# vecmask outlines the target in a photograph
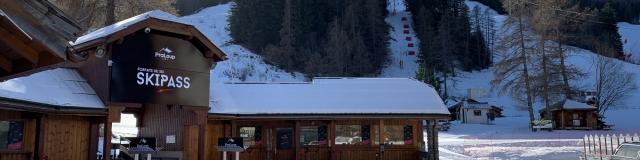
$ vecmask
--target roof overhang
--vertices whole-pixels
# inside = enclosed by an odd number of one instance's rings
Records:
[[[209,118],[212,119],[286,119],[293,120],[298,119],[302,120],[307,119],[373,119],[371,118],[378,119],[431,119],[446,120],[450,119],[450,114],[422,114],[400,113],[383,113],[367,114],[353,113],[331,114],[314,114],[310,113],[304,114],[229,114],[213,113],[209,113]]]
[[[107,108],[88,108],[84,107],[64,106],[59,106],[41,103],[12,99],[8,98],[0,97],[0,109],[8,110],[21,111],[35,112],[40,113],[61,114],[66,115],[92,116],[103,116],[107,115]]]
[[[204,57],[211,58],[215,61],[221,61],[226,59],[226,55],[204,35],[196,28],[192,25],[184,24],[176,22],[160,19],[154,17],[150,17],[146,19],[128,26],[124,29],[117,31],[106,36],[90,40],[73,46],[71,53],[79,53],[104,45],[119,41],[127,36],[144,29],[148,28],[155,31],[164,32],[189,41],[202,51]]]

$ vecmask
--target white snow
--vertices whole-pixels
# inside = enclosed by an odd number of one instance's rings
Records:
[[[584,103],[582,103],[572,100],[566,100],[563,105],[563,109],[598,109],[594,106],[588,105]]]
[[[404,0],[389,0],[389,3],[387,7],[389,14],[384,20],[392,27],[389,33],[391,37],[389,47],[390,51],[389,56],[389,61],[383,69],[380,77],[399,77],[410,78],[414,77],[419,66],[417,55],[419,50],[419,41],[415,34],[412,23],[411,13],[406,8]],[[409,25],[409,34],[404,34],[404,25]],[[409,55],[407,51],[414,51],[416,55]],[[408,43],[413,43],[415,47],[408,47]],[[406,17],[407,21],[402,21],[402,17]],[[406,40],[406,37],[411,37],[410,41]]]
[[[448,110],[435,90],[427,84],[408,78],[328,78],[324,79],[315,79],[309,83],[240,83],[215,85],[213,92],[210,113],[233,114],[335,114],[345,113],[384,114],[388,113],[397,114],[449,114]]]
[[[93,108],[98,109],[105,108],[105,106],[84,78],[82,78],[76,70],[63,68],[59,68],[40,72],[28,76],[11,79],[0,83],[0,97],[18,100],[40,103],[63,107],[86,108]]]
[[[102,38],[111,34],[127,28],[129,26],[150,18],[154,18],[169,21],[180,23],[188,25],[192,25],[190,23],[181,20],[177,17],[169,13],[159,10],[154,10],[120,21],[116,23],[99,29],[95,31],[91,32],[76,39],[76,41],[71,43],[71,45],[76,45],[91,41],[97,39]]]
[[[618,23],[618,31],[621,36],[621,39],[623,43],[624,49],[625,54],[630,54],[631,56],[631,61],[632,61],[637,64],[640,64],[640,25],[628,24],[630,23],[625,22],[622,22]]]

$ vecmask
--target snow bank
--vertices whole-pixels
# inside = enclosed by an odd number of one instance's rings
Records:
[[[623,43],[624,49],[625,54],[630,54],[631,56],[631,60],[635,62],[637,63],[635,64],[640,64],[640,25],[628,24],[630,23],[625,22],[621,22],[617,24],[618,26],[618,31],[621,36],[621,39]]]

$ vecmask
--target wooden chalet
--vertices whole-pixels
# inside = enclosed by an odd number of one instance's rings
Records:
[[[242,137],[246,150],[240,154],[240,159],[320,159],[364,160],[377,159],[398,160],[437,159],[438,155],[436,121],[449,119],[449,113],[435,90],[426,84],[411,79],[375,78],[320,78],[308,83],[251,83],[217,84],[213,86],[207,133],[207,150],[216,150],[219,137]],[[208,152],[207,159],[221,159],[221,152]],[[423,125],[423,120],[427,120],[427,125]],[[423,130],[427,131],[427,135],[423,135]]]
[[[594,106],[572,100],[564,100],[564,101],[554,104],[550,107],[551,120],[554,122],[553,125],[554,129],[564,129],[571,130],[576,129],[585,130],[598,129],[598,119],[597,108]],[[543,108],[540,112],[543,118],[547,118],[548,117],[545,113]]]
[[[479,100],[473,99],[465,99],[452,105],[447,108],[451,114],[452,120],[459,120],[463,123],[486,124],[491,124],[495,118],[503,117],[502,113],[503,109],[499,107],[488,102],[484,102]]]
[[[75,22],[67,17],[58,9],[54,5],[47,1],[37,0],[21,0],[19,1],[0,1],[0,81],[29,74],[60,63],[66,60],[67,48],[71,45],[67,42],[75,40],[77,34],[81,32],[82,28]]]

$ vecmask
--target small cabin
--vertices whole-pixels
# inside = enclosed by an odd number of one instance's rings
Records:
[[[467,99],[462,101],[461,101],[450,106],[448,108],[451,114],[453,120],[459,120],[463,123],[476,124],[492,124],[495,118],[502,117],[502,113],[503,109],[495,105],[493,105],[488,102],[482,102],[472,99]]]
[[[217,144],[220,137],[237,137],[242,138],[247,149],[239,154],[240,159],[306,159],[311,158],[323,160],[339,159],[360,160],[380,159],[391,160],[413,160],[422,158],[437,159],[438,155],[437,132],[436,121],[449,119],[449,113],[435,90],[427,84],[407,78],[317,78],[307,83],[242,83],[214,84],[208,121],[207,144]],[[214,148],[208,148],[207,159],[222,159],[222,152],[216,152],[218,146],[206,145]],[[423,125],[425,119],[428,125]]]
[[[541,116],[544,118],[549,118],[553,121],[554,129],[567,130],[585,130],[598,129],[598,117],[597,108],[594,106],[572,100],[566,100],[554,104],[549,107],[549,111],[552,117],[548,117],[545,113],[544,108],[540,110]]]

